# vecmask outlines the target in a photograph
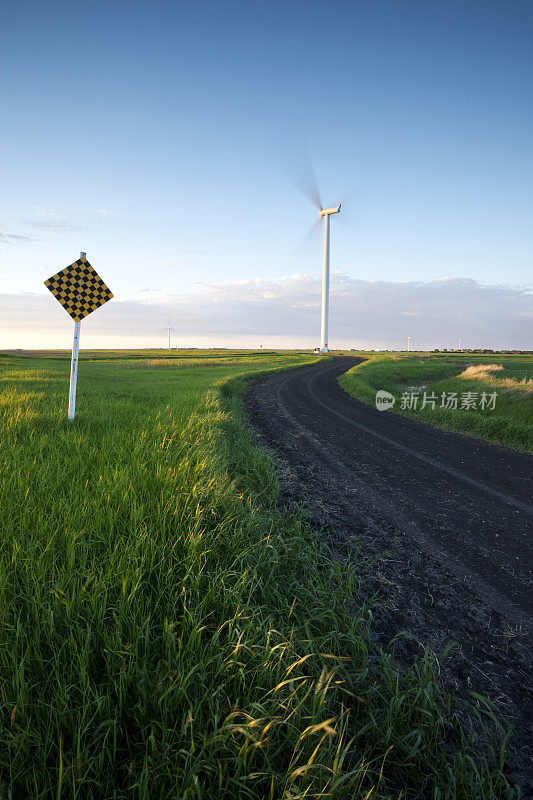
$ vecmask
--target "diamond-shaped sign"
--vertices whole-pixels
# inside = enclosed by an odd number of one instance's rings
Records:
[[[82,257],[44,282],[45,285],[67,312],[76,322],[80,321],[112,298],[112,293],[85,257]]]

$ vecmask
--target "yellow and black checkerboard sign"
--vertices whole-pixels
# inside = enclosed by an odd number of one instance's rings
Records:
[[[80,321],[114,297],[112,293],[85,257],[82,257],[44,282],[45,285],[75,321]]]

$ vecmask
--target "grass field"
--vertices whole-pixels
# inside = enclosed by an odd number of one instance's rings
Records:
[[[310,360],[305,354],[229,353],[169,357],[163,353],[82,353],[76,421],[66,422],[69,358],[0,357],[1,448],[0,699],[1,709],[0,798],[107,798],[210,798],[376,798],[457,799],[518,797],[500,773],[504,752],[496,742],[481,755],[473,733],[458,726],[458,702],[441,692],[431,653],[404,672],[371,642],[371,608],[358,595],[357,566],[339,568],[304,519],[278,511],[276,474],[271,459],[252,444],[239,399],[249,376],[268,369],[279,369]],[[477,713],[491,715],[490,707],[478,699]]]
[[[359,399],[374,405],[377,390],[382,389],[394,395],[396,399],[393,411],[411,416],[436,426],[479,437],[520,450],[533,452],[533,355],[501,354],[448,353],[408,355],[370,354],[369,360],[351,370],[339,379],[344,389]],[[401,394],[412,390],[419,393],[417,408],[401,408]],[[441,407],[443,393],[448,397],[452,392],[457,395],[458,409]],[[461,408],[461,397],[470,392],[476,408]],[[423,408],[423,393],[437,397],[434,409],[428,404]],[[488,396],[497,392],[494,409],[488,407]],[[487,396],[484,410],[481,406],[483,392]]]

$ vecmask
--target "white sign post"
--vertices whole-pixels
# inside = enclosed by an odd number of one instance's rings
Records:
[[[76,391],[78,368],[79,345],[81,321],[75,321],[74,326],[74,333],[72,353],[71,363],[70,382],[69,396],[68,417],[69,420],[73,420],[75,415]],[[86,252],[80,252],[80,258],[86,258]]]
[[[85,252],[80,252],[80,259],[45,281],[45,285],[74,320],[74,335],[71,362],[68,419],[73,421],[75,414],[76,392],[78,369],[79,347],[81,320],[110,300],[114,296],[104,282],[87,260]]]

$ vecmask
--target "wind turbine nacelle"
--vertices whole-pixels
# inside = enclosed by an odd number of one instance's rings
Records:
[[[340,204],[336,207],[329,208],[325,209],[320,209],[320,216],[324,216],[332,214],[339,213],[341,207],[341,203],[338,203]]]

